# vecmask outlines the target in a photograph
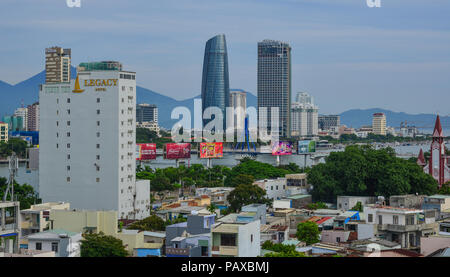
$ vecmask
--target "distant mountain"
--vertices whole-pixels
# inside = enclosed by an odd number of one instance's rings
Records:
[[[15,85],[11,85],[0,80],[0,116],[12,114],[16,108],[20,107],[22,100],[25,106],[38,101],[39,85],[45,83],[45,70],[28,79]],[[200,95],[187,99],[179,101],[151,90],[138,86],[137,87],[137,104],[144,103],[155,104],[158,106],[159,118],[159,125],[167,129],[171,129],[174,123],[175,123],[179,120],[171,120],[171,113],[174,108],[178,106],[183,106],[188,108],[191,112],[192,118],[194,114],[193,112],[194,100],[195,98],[201,99]],[[256,96],[250,93],[247,93],[247,106],[256,106],[257,104]],[[71,67],[71,77],[76,79],[76,67]]]
[[[429,130],[434,128],[436,118],[436,114],[409,114],[402,112],[395,112],[383,109],[377,108],[372,109],[355,109],[349,110],[340,114],[341,118],[341,124],[345,124],[349,127],[358,128],[362,126],[372,125],[372,114],[381,112],[385,113],[387,121],[387,125],[393,127],[399,127],[402,121],[407,121],[408,125],[419,127],[423,130]],[[450,116],[441,116],[441,123],[444,129],[450,129]]]

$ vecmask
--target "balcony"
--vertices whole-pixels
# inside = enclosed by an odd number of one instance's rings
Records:
[[[212,253],[213,255],[232,256],[238,256],[238,247],[236,246],[213,246],[212,249]]]
[[[385,224],[378,224],[378,231],[400,232],[410,232],[426,230],[435,228],[437,226],[434,224],[425,224],[405,225]]]

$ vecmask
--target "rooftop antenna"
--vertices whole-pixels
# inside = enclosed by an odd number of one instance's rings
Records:
[[[18,159],[14,151],[12,154],[9,158],[8,156],[9,172],[10,174],[6,190],[3,197],[3,201],[6,202],[8,197],[8,194],[10,194],[10,201],[14,201],[14,182],[16,175],[17,177],[18,169]]]

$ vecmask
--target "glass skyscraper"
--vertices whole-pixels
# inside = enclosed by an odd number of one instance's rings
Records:
[[[267,114],[263,114],[261,118],[258,111],[258,120],[266,120],[268,129],[271,130],[271,107],[279,107],[279,119],[280,135],[283,137],[291,137],[291,47],[287,43],[271,40],[265,40],[258,43],[258,63],[257,84],[258,110],[262,107],[267,107]]]
[[[215,106],[222,110],[224,124],[222,129],[226,131],[226,107],[229,107],[230,92],[229,89],[229,82],[228,61],[225,35],[221,34],[214,37],[207,41],[205,49],[203,69],[201,94],[202,98],[202,112],[204,112],[206,108]],[[203,120],[203,126],[205,126],[210,120]]]

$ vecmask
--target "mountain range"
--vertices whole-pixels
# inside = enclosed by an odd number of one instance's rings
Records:
[[[388,126],[398,127],[402,121],[407,121],[409,125],[414,125],[428,130],[433,128],[436,117],[434,114],[409,114],[401,112],[395,112],[379,108],[371,109],[353,109],[341,113],[341,124],[345,124],[349,127],[359,128],[359,127],[372,124],[372,114],[378,112],[382,112],[386,114]],[[38,97],[39,85],[45,83],[45,70],[15,85],[11,85],[0,80],[0,116],[12,114],[16,108],[20,107],[22,103],[28,105],[38,101]],[[146,88],[137,85],[137,103],[148,103],[158,105],[159,121],[159,125],[169,130],[177,120],[170,119],[172,110],[178,106],[182,106],[187,107],[193,116],[194,99],[200,98],[200,95],[183,100],[177,100]],[[247,91],[247,106],[257,106],[257,97],[253,94]],[[450,116],[441,116],[441,121],[444,129],[450,130]],[[72,67],[71,74],[72,79],[76,77],[76,68]]]

